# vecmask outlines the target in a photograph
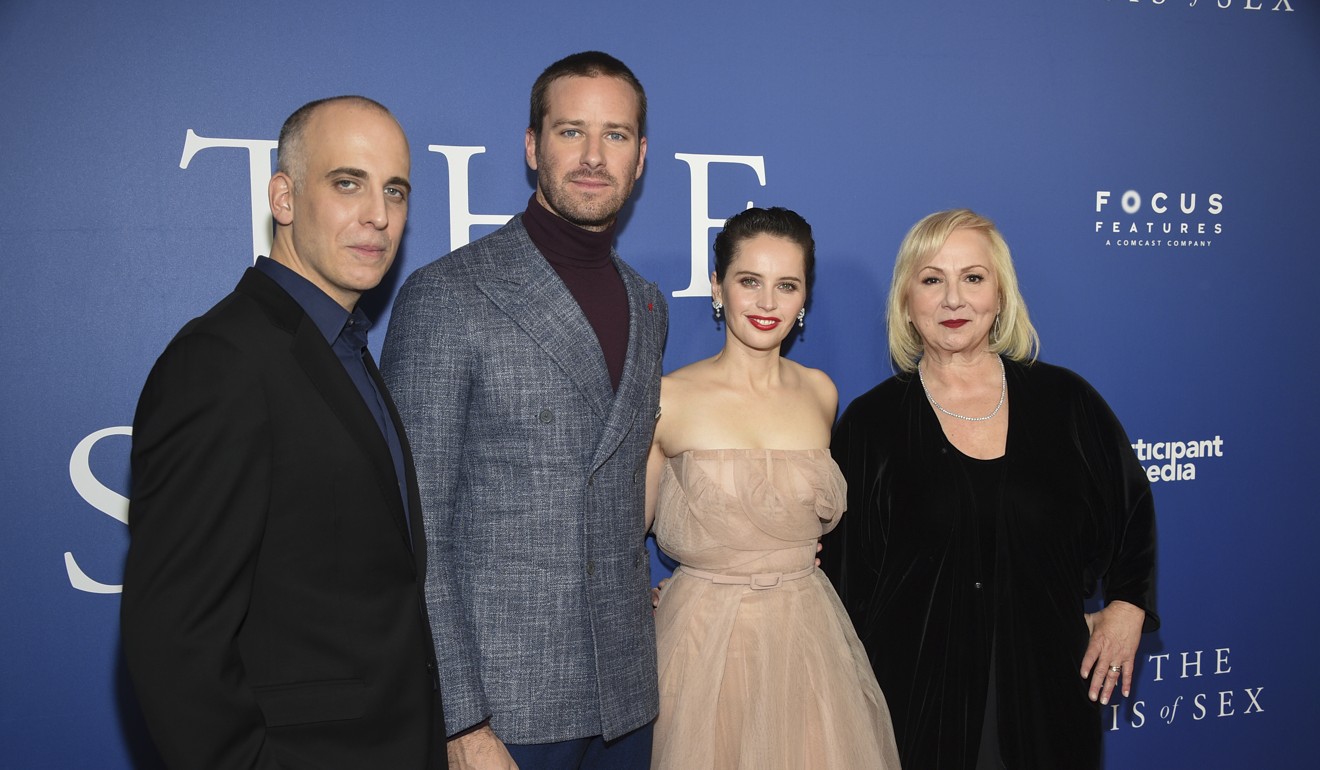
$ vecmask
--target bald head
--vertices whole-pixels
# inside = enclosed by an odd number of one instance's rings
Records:
[[[399,246],[406,220],[410,193],[410,157],[405,134],[393,116],[379,104],[356,96],[315,102],[299,110],[286,123],[280,148],[279,169],[272,177],[267,191],[275,228],[270,258],[303,276],[350,312],[363,292],[376,286],[390,267]]]
[[[352,106],[378,112],[398,122],[386,107],[372,99],[356,95],[343,95],[316,100],[303,105],[288,117],[282,127],[279,135],[277,161],[277,171],[287,174],[294,182],[295,190],[301,190],[305,180],[307,165],[306,131],[314,116],[325,107],[332,105]]]

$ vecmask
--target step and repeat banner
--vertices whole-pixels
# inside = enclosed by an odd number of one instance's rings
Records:
[[[603,49],[626,61],[647,88],[650,104],[648,165],[623,219],[618,250],[671,301],[667,371],[716,352],[723,341],[709,302],[709,244],[722,219],[751,204],[793,207],[815,226],[819,275],[804,329],[789,355],[832,375],[845,403],[892,374],[885,347],[884,304],[895,251],[908,226],[932,210],[968,206],[996,220],[1010,245],[1047,361],[1072,368],[1095,384],[1121,418],[1154,486],[1159,516],[1159,599],[1164,628],[1143,640],[1133,694],[1103,711],[1107,768],[1310,767],[1320,670],[1314,651],[1320,621],[1308,598],[1320,534],[1314,479],[1320,421],[1316,398],[1320,176],[1320,12],[1311,0],[947,0],[870,3],[790,0],[583,5],[530,2],[10,2],[0,4],[1,281],[6,301],[0,464],[0,765],[16,768],[156,768],[121,660],[117,616],[127,538],[128,459],[134,403],[151,364],[180,325],[224,296],[271,239],[265,192],[280,122],[297,106],[317,97],[358,92],[383,102],[397,114],[412,142],[414,195],[399,264],[363,305],[375,320],[377,354],[395,291],[407,273],[490,231],[525,206],[535,180],[522,161],[530,84],[547,64],[574,50]]]

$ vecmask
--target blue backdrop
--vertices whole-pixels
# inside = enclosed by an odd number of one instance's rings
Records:
[[[227,292],[269,237],[264,192],[279,124],[295,106],[324,95],[362,92],[393,108],[412,140],[414,198],[400,264],[365,304],[382,331],[401,277],[522,209],[533,185],[522,159],[529,85],[544,66],[568,52],[600,47],[633,67],[650,94],[649,162],[622,229],[619,251],[672,298],[667,370],[711,354],[720,344],[704,280],[711,225],[750,203],[797,208],[817,229],[818,283],[795,359],[831,373],[845,403],[888,375],[882,311],[894,254],[905,229],[929,211],[967,205],[996,219],[1012,248],[1047,360],[1078,370],[1109,399],[1157,483],[1162,631],[1144,640],[1133,697],[1105,712],[1107,767],[1310,767],[1320,670],[1311,654],[1320,620],[1290,592],[1307,587],[1320,535],[1312,478],[1320,411],[1314,406],[1316,258],[1313,211],[1320,196],[1320,22],[1311,0],[946,0],[893,3],[776,0],[571,6],[534,2],[25,2],[0,3],[1,223],[9,364],[3,365],[0,514],[0,765],[24,768],[154,768],[120,659],[116,613],[125,552],[128,427],[146,371],[178,327]]]

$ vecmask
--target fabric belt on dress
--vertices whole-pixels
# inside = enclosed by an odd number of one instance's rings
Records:
[[[786,573],[776,572],[747,575],[733,575],[703,571],[681,564],[678,569],[689,575],[721,585],[745,585],[754,590],[764,590],[778,587],[782,582],[800,579],[806,577],[814,572],[816,568],[814,564],[805,569],[798,571]]]

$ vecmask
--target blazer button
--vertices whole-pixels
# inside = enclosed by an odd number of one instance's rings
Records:
[[[594,561],[588,561],[586,566],[586,570],[588,575],[594,575],[595,570],[595,566]]]
[[[549,424],[553,422],[553,414],[551,410],[547,409],[543,409],[538,416],[540,422],[544,424]]]

